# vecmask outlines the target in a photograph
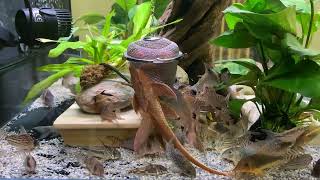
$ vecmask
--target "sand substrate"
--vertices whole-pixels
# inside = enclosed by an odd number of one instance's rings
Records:
[[[23,164],[25,155],[18,151],[4,140],[0,141],[1,158],[0,159],[0,178],[25,178],[76,179],[98,179],[101,177],[91,176],[86,168],[80,156],[87,154],[87,151],[81,149],[76,147],[64,146],[62,140],[63,139],[54,139],[47,141],[41,141],[36,149],[31,153],[37,161],[37,170],[36,174],[26,175]],[[188,177],[182,176],[177,168],[165,156],[137,158],[131,150],[119,148],[121,155],[120,159],[103,162],[105,173],[104,178],[109,179],[188,179]],[[280,169],[274,170],[270,170],[266,176],[258,179],[286,179],[290,180],[297,179],[312,179],[311,174],[312,165],[311,163],[307,169],[291,171],[283,171]],[[233,166],[220,158],[219,154],[209,150],[206,155],[190,150],[195,157],[209,166],[221,170],[230,170]],[[160,164],[167,168],[168,172],[164,174],[155,176],[131,174],[127,172],[138,167],[142,167],[149,164]],[[197,175],[196,179],[231,179],[225,177],[212,175],[207,173],[204,171],[197,168]],[[319,159],[320,147],[310,147],[306,147],[306,152],[312,154],[314,161]]]

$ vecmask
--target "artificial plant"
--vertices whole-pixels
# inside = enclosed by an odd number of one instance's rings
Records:
[[[78,24],[83,21],[82,25],[74,28],[72,34],[68,37],[62,38],[57,41],[58,46],[49,52],[49,57],[54,58],[59,56],[68,49],[72,49],[81,50],[82,56],[71,57],[65,62],[61,64],[51,64],[38,68],[42,71],[53,73],[52,75],[36,84],[32,87],[25,98],[24,103],[28,102],[60,78],[70,73],[79,78],[85,66],[90,65],[107,64],[111,67],[119,68],[126,64],[122,57],[128,46],[132,42],[137,40],[150,33],[164,26],[152,26],[154,3],[153,1],[143,3],[138,5],[136,0],[117,0],[116,2],[131,18],[129,23],[132,25],[132,31],[125,36],[119,36],[118,31],[115,30],[116,25],[112,22],[112,18],[117,15],[114,10],[105,16],[94,13],[84,15],[77,19],[73,24]],[[72,35],[81,30],[85,30],[85,40],[81,40],[72,42],[68,41]]]
[[[306,117],[318,113],[320,109],[319,98],[320,100],[320,67],[319,63],[320,57],[320,51],[309,49],[311,42],[314,33],[318,30],[320,21],[320,12],[315,11],[315,5],[313,0],[306,1],[302,0],[248,0],[244,3],[234,3],[224,11],[225,17],[229,30],[219,36],[211,41],[214,44],[228,48],[252,48],[259,54],[252,60],[235,59],[216,62],[216,64],[223,64],[224,67],[239,66],[247,70],[238,72],[237,68],[231,69],[232,79],[229,85],[238,84],[250,86],[255,91],[255,98],[251,99],[257,106],[261,104],[260,118],[255,127],[270,129],[274,131],[281,131],[288,129],[305,122]]]

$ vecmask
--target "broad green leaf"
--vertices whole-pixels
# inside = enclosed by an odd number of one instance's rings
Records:
[[[248,59],[236,59],[232,60],[222,60],[214,62],[214,64],[229,63],[234,63],[242,66],[252,71],[260,74],[262,73],[258,66],[256,65],[254,60]]]
[[[264,14],[255,13],[247,10],[239,9],[239,8],[235,6],[231,6],[224,10],[224,13],[232,15],[242,19],[244,23],[252,24],[258,26],[263,27],[272,32],[288,32],[294,34],[296,34],[296,12],[294,7],[289,7],[281,11],[276,13]]]
[[[267,10],[275,12],[277,12],[281,11],[286,8],[280,0],[264,0],[267,2],[266,9]]]
[[[289,92],[302,94],[303,96],[315,98],[313,97],[320,97],[320,67],[316,62],[308,60],[303,60],[305,61],[301,61],[292,67],[289,72],[273,77],[263,81],[261,84],[274,87],[285,90]]]
[[[89,25],[96,24],[106,19],[105,18],[103,15],[95,13],[88,13],[90,14],[86,14],[82,16],[77,19],[76,20],[74,23],[75,24],[81,21],[85,22],[84,23]]]
[[[244,26],[242,23],[237,23],[234,30],[230,30],[225,32],[213,40],[210,41],[211,43],[216,45],[225,47],[230,48],[246,48],[254,46],[257,44],[257,40],[252,36]]]
[[[248,32],[249,33],[255,38],[260,40],[267,46],[271,48],[274,48],[276,42],[279,41],[278,38],[278,37],[276,34],[280,32],[276,32],[270,31],[270,29],[257,25],[254,24],[244,23],[245,27],[247,28]],[[280,33],[282,33],[281,31]]]
[[[253,71],[249,71],[246,75],[243,75],[239,77],[237,77],[233,79],[231,79],[230,84],[237,85],[244,85],[249,86],[253,88],[256,87],[261,76],[261,75]]]
[[[238,22],[242,22],[242,19],[237,17],[230,14],[225,14],[224,18],[225,18],[227,24],[229,29],[232,30],[233,30]]]
[[[295,9],[299,12],[307,13],[311,13],[311,6],[309,0],[279,0],[287,7],[293,7],[293,6],[297,8]]]
[[[295,66],[295,62],[291,59],[281,59],[277,61],[279,63],[274,64],[270,69],[269,67],[268,74],[265,78],[265,80],[268,80],[282,75],[291,71],[291,69]]]
[[[107,14],[105,18],[105,23],[103,27],[102,34],[102,35],[106,37],[110,31],[111,24],[111,20],[114,15],[115,15],[115,11],[113,10],[112,12]]]
[[[297,15],[297,19],[301,26],[302,32],[304,35],[305,37],[308,34],[310,22],[311,14],[307,13],[300,13]],[[314,33],[319,29],[320,23],[320,14],[319,12],[314,14],[314,18],[312,26],[312,31],[310,32]]]
[[[273,49],[269,49],[271,48],[264,47],[264,51],[266,56],[266,58],[270,59],[273,63],[279,63],[283,57],[282,55],[281,48]]]
[[[300,57],[307,57],[313,60],[320,60],[320,51],[313,50],[309,49],[303,47],[299,41],[294,35],[290,34],[287,34],[286,33],[285,38],[283,41],[283,45],[286,49],[287,47],[289,51],[290,52],[294,55],[298,55]]]
[[[243,8],[246,10],[251,11],[257,13],[263,13],[278,12],[284,9],[285,9],[285,7],[281,2],[280,0],[245,0],[247,1],[243,4]]]
[[[291,6],[296,7],[297,13],[297,19],[301,25],[302,31],[304,35],[307,35],[308,33],[310,23],[311,13],[311,8],[310,1],[308,0],[281,0],[281,1],[286,7],[290,7]],[[316,32],[318,30],[320,21],[320,16],[319,12],[315,12],[314,17],[314,22],[312,26],[312,33]]]
[[[61,55],[65,50],[70,49],[78,49],[82,48],[87,44],[84,42],[78,41],[76,42],[62,42],[55,48],[50,50],[49,54],[48,56],[52,58],[55,58]]]
[[[143,28],[144,29],[148,22],[151,16],[152,10],[152,6],[151,2],[146,2],[137,6],[137,9],[134,17],[133,18],[134,27],[133,30],[133,34],[136,35],[142,32]]]
[[[231,74],[244,75],[246,75],[249,71],[250,70],[246,67],[233,62],[232,60],[230,61],[226,60],[222,60],[217,63],[216,61],[215,64],[216,64],[214,68],[217,72],[221,72],[221,70],[227,68]],[[251,59],[238,59],[238,61],[243,61],[253,63],[255,63],[255,61]]]
[[[263,12],[266,8],[267,4],[265,0],[248,0],[243,4],[245,8],[245,9],[253,12],[259,13]]]
[[[130,9],[134,7],[136,5],[137,1],[138,0],[115,0],[115,1],[122,9],[128,13]]]
[[[241,113],[241,109],[243,105],[243,104],[247,102],[247,100],[239,99],[232,99],[234,100],[230,100],[228,103],[228,107],[232,116],[236,118],[239,118]]]
[[[258,68],[253,60],[243,59],[237,59],[233,60],[225,60],[214,62],[215,64],[224,63],[234,63],[246,68],[249,69],[249,72],[237,78],[231,80],[231,84],[237,84],[246,85],[252,87],[256,86],[259,80],[262,76],[262,71]]]
[[[71,72],[71,70],[64,70],[50,76],[36,84],[30,89],[26,97],[23,102],[23,104],[25,104],[29,102],[34,98],[38,96],[42,91],[50,86],[59,79],[65,75]]]

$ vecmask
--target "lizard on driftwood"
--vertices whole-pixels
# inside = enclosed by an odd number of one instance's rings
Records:
[[[134,144],[135,151],[140,146],[147,140],[150,133],[146,133],[146,131],[152,131],[152,129],[156,129],[167,142],[171,140],[175,147],[190,161],[197,166],[213,174],[223,175],[227,176],[228,173],[218,171],[210,168],[205,165],[194,158],[184,147],[180,142],[168,125],[164,114],[161,106],[159,96],[166,96],[177,100],[177,97],[170,87],[165,84],[157,82],[148,77],[142,70],[133,68],[131,65],[129,68],[130,70],[132,81],[131,80],[135,92],[133,100],[133,107],[135,111],[141,115],[143,119],[142,124],[137,133]],[[146,119],[146,115],[148,115]]]

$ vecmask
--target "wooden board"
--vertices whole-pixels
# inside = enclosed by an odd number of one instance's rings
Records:
[[[101,140],[106,144],[111,146],[115,146],[119,145],[120,141],[124,141],[128,139],[133,138],[141,122],[140,116],[138,116],[132,109],[120,113],[119,115],[120,119],[117,119],[112,122],[102,121],[99,115],[85,113],[80,110],[79,106],[75,103],[68,109],[64,113],[60,115],[54,123],[54,127],[60,132],[64,140],[64,143],[69,145],[84,146],[100,146],[102,145],[100,141]]]

